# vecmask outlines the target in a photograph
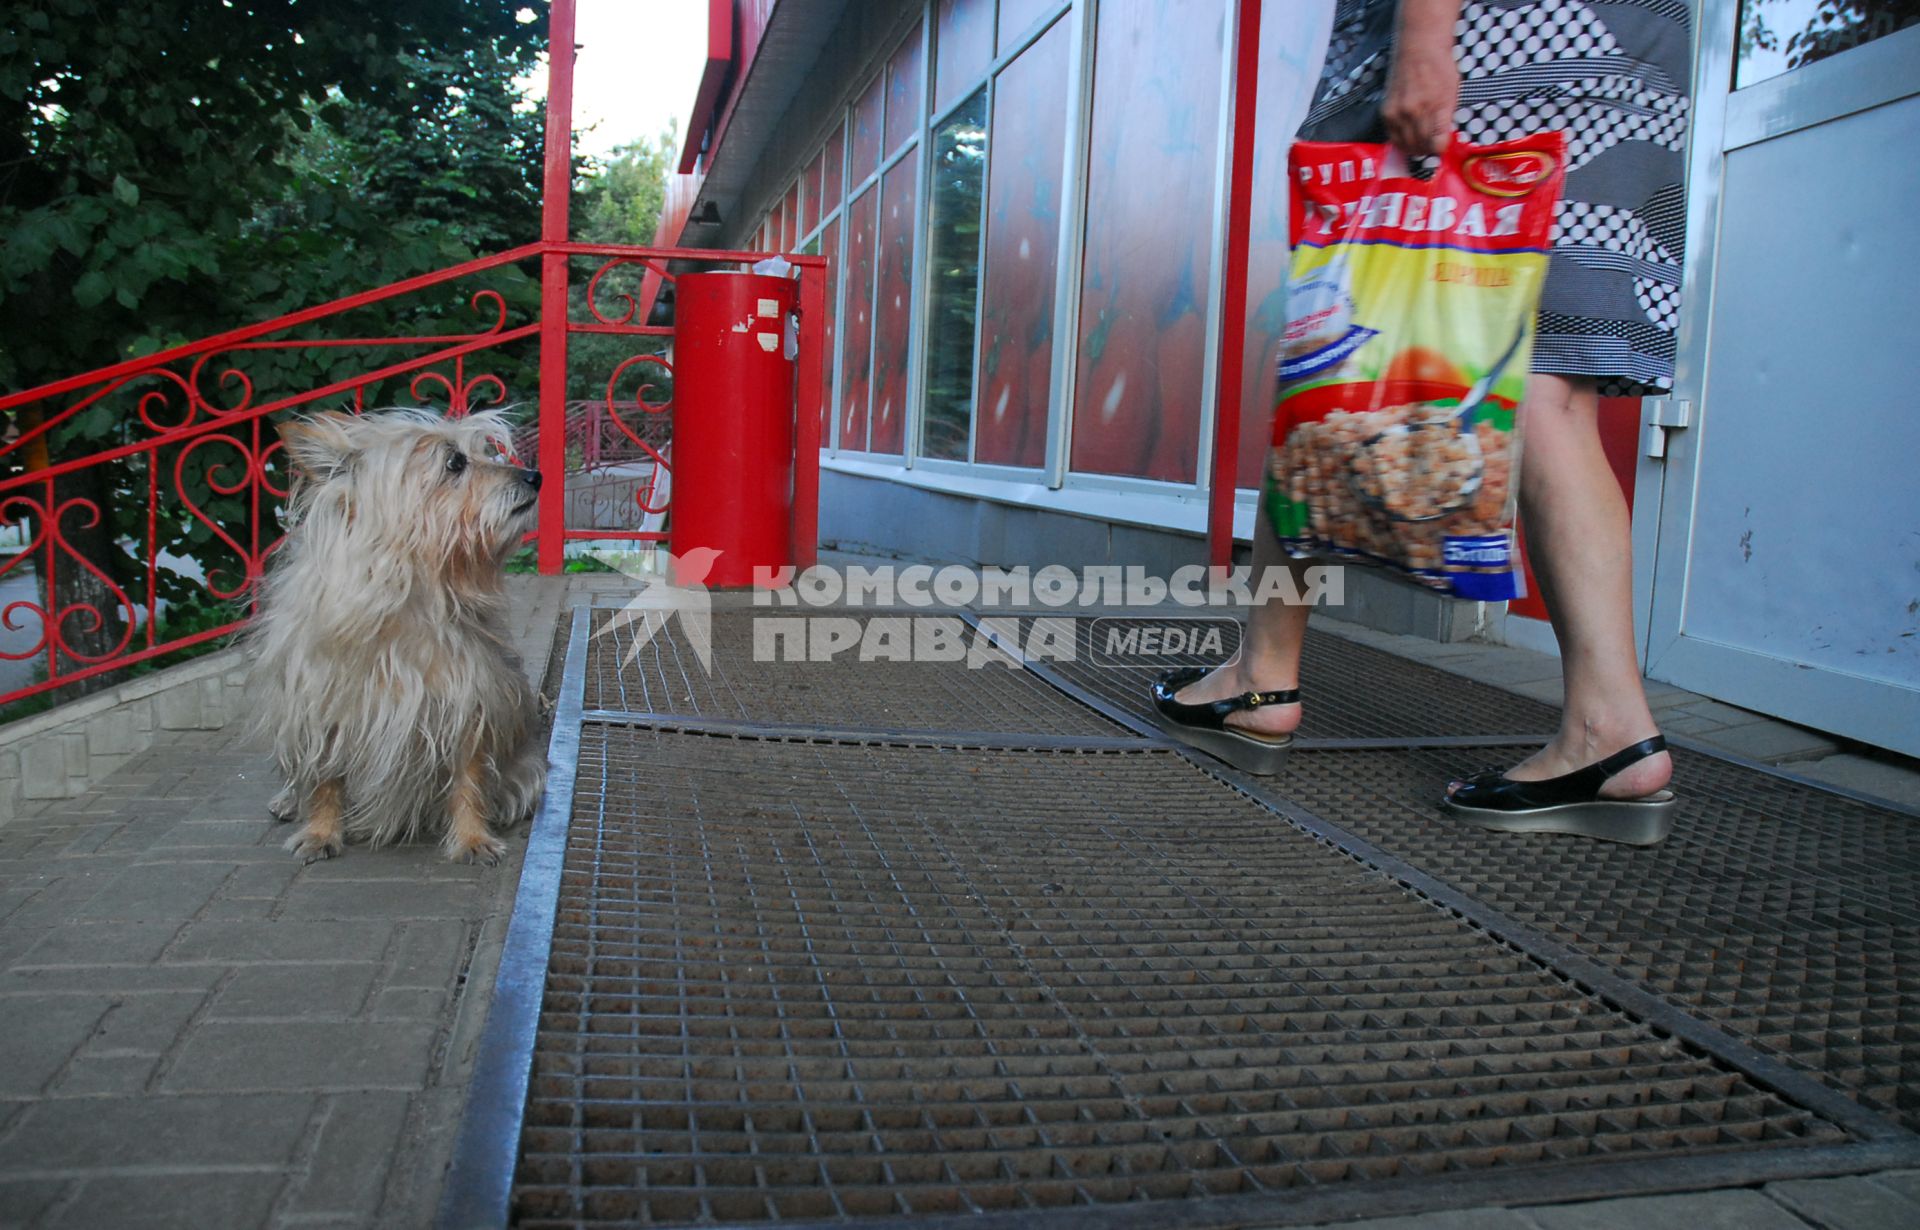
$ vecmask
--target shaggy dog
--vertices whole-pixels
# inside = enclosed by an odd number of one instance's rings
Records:
[[[278,819],[304,821],[287,846],[306,861],[336,856],[349,838],[377,846],[444,829],[443,848],[449,860],[496,862],[505,848],[492,832],[528,816],[542,789],[547,764],[537,739],[538,703],[501,631],[501,563],[529,527],[541,475],[495,460],[508,425],[493,413],[448,420],[420,410],[357,417],[332,412],[280,425],[280,437],[298,472],[291,499],[293,525],[267,581],[253,642],[256,720],[289,784],[270,807]]]

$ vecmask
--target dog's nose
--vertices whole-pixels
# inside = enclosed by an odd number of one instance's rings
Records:
[[[542,482],[542,477],[540,471],[529,469],[522,469],[520,473],[522,480],[536,491],[540,489]]]

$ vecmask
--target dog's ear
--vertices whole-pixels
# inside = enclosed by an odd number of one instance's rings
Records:
[[[283,421],[278,426],[279,435],[288,455],[296,465],[317,481],[327,481],[350,464],[356,452],[349,431],[354,418],[341,412],[329,411],[304,419]]]

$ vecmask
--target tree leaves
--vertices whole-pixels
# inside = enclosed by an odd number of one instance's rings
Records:
[[[527,241],[538,233],[541,125],[511,84],[536,67],[547,37],[544,5],[532,24],[516,19],[523,0],[254,0],[230,6],[205,0],[40,0],[0,32],[0,312],[0,388],[29,387]],[[139,396],[161,396],[157,422],[182,413],[177,389],[149,380],[129,385],[63,424],[50,441],[56,461],[130,440]],[[364,351],[328,350],[323,353],[256,351],[231,359],[255,381],[256,397],[308,388],[376,365]],[[353,336],[405,335],[475,327],[464,289],[338,321]],[[231,553],[172,498],[158,507],[160,545],[233,577]],[[117,538],[145,542],[146,460],[134,456],[108,475]],[[248,501],[211,491],[204,466],[188,472],[186,495],[221,524],[244,524]],[[498,283],[520,305],[537,302],[537,286],[512,269]],[[209,365],[206,392],[219,404],[238,404],[238,385],[214,386],[226,364]]]
[[[83,274],[75,281],[73,289],[73,299],[82,308],[93,308],[106,300],[113,291],[112,284],[103,272],[95,270]]]
[[[258,0],[232,7],[195,0],[126,0],[107,15],[85,0],[44,3],[0,32],[0,102],[12,115],[0,135],[0,338],[0,386],[40,383],[113,360],[137,336],[193,337],[294,307],[421,271],[417,261],[524,242],[537,231],[539,116],[508,122],[521,100],[510,83],[533,68],[545,41],[544,17],[525,25],[507,0],[328,0]],[[273,255],[271,237],[293,227],[314,227],[327,236],[319,245],[284,244],[286,259],[320,256],[259,299],[236,273]],[[414,235],[385,238],[415,219],[435,221],[456,240],[422,245]],[[338,146],[326,167],[303,162],[322,128]],[[422,168],[428,191],[400,191]],[[85,320],[64,319],[48,305],[67,303]],[[359,266],[333,258],[345,249],[362,254]],[[446,101],[450,86],[462,91],[458,107]]]
[[[572,232],[579,242],[647,245],[653,242],[664,201],[667,178],[677,154],[678,144],[677,121],[655,137],[645,138],[615,148],[605,165],[587,164],[585,182],[579,184],[573,196]]]

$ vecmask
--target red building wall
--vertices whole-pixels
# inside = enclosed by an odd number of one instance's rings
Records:
[[[1642,404],[1638,398],[1605,398],[1600,403],[1600,436],[1609,464],[1631,510],[1634,495]],[[1545,621],[1547,614],[1529,563],[1526,567],[1527,597],[1509,603],[1509,612]],[[1522,540],[1522,560],[1527,560]]]

